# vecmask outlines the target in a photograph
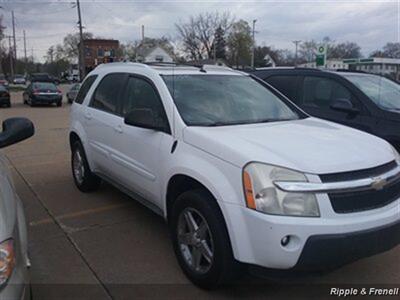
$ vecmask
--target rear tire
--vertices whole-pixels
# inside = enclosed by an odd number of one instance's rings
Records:
[[[200,189],[185,192],[176,199],[171,210],[170,223],[170,229],[174,250],[179,264],[186,276],[196,285],[202,288],[211,289],[223,284],[229,283],[238,277],[241,269],[241,264],[234,259],[229,237],[224,218],[215,199],[206,190]],[[195,220],[190,226],[189,220]]]
[[[62,105],[62,101],[58,102],[57,103],[57,107],[61,107]]]
[[[72,172],[75,184],[80,191],[85,192],[90,192],[96,190],[99,186],[101,182],[100,178],[91,172],[83,147],[80,141],[75,141],[72,147],[71,164]]]

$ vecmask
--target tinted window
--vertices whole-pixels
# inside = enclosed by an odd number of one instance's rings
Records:
[[[38,83],[34,83],[33,85],[33,89],[46,90],[56,91],[57,89],[57,87],[52,83],[45,82],[42,82]]]
[[[97,88],[95,92],[92,100],[90,106],[94,108],[99,109],[103,111],[113,113],[117,113],[117,110],[119,98],[119,94],[123,87],[126,76],[125,74],[117,73],[107,75],[102,79]]]
[[[351,101],[351,93],[345,87],[334,80],[328,78],[318,77],[305,77],[303,85],[303,105],[324,108],[329,108],[331,102],[337,99],[347,99]]]
[[[94,82],[97,77],[97,75],[93,75],[86,78],[75,99],[75,102],[81,104],[82,104],[90,88],[93,84]]]
[[[238,124],[246,124],[298,119],[299,115],[289,107],[286,103],[264,86],[249,76],[227,75],[162,75],[174,100],[179,112],[186,124],[196,126],[218,126]]]
[[[165,113],[162,103],[156,91],[151,84],[147,81],[143,79],[135,77],[129,77],[124,98],[123,111],[123,115],[135,109],[151,109],[155,115],[156,119],[158,120],[159,124],[168,125],[167,119]]]
[[[379,106],[384,109],[400,111],[400,85],[397,83],[383,77],[368,74],[350,75],[343,75],[360,89],[373,101]]]
[[[297,76],[272,76],[265,79],[267,82],[277,89],[287,97],[291,100],[296,101],[296,88]]]

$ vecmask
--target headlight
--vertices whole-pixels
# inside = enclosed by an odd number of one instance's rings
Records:
[[[265,213],[275,215],[298,216],[318,217],[320,215],[317,200],[315,194],[309,193],[291,193],[285,192],[277,188],[274,184],[275,181],[284,181],[307,182],[307,178],[302,173],[287,169],[270,165],[258,163],[250,163],[243,169],[243,180],[246,202],[249,208]]]
[[[14,243],[12,239],[10,239],[0,243],[0,286],[4,284],[10,277],[14,268],[15,264],[15,262]]]

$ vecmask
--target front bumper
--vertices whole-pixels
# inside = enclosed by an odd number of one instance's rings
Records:
[[[380,227],[362,231],[342,234],[321,235],[317,235],[309,237],[304,247],[300,257],[294,269],[306,270],[334,269],[341,266],[359,259],[367,257],[387,251],[400,244],[400,221],[395,223]]]
[[[323,213],[320,218],[276,216],[264,214],[238,205],[224,204],[223,209],[235,258],[240,262],[272,269],[288,270],[293,269],[317,269],[322,270],[337,267],[353,261],[389,250],[400,243],[400,199],[384,207],[364,212],[339,215],[334,213],[330,204],[329,197],[320,200],[320,208],[325,212],[328,205],[333,213]],[[288,245],[282,245],[281,241],[285,236],[291,236]]]

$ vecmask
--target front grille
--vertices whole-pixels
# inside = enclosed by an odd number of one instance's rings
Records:
[[[364,191],[336,193],[328,193],[333,208],[336,213],[348,213],[364,211],[379,208],[389,204],[400,198],[400,180],[398,180],[386,186],[381,190],[376,190],[372,189]],[[320,175],[321,181],[326,182],[343,181],[354,180],[378,176],[383,174],[391,170],[398,165],[394,161],[387,164],[374,168],[356,171],[339,173],[334,174]]]
[[[329,174],[324,174],[320,175],[321,181],[325,183],[328,182],[347,181],[367,178],[370,177],[375,177],[383,174],[395,168],[398,164],[394,161],[390,162],[380,166],[367,169],[359,170],[355,171],[345,172]]]

